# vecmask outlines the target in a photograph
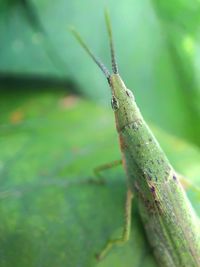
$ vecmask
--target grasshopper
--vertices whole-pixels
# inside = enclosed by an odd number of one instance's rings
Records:
[[[125,221],[124,230],[121,238],[110,240],[107,242],[102,250],[96,257],[101,260],[115,244],[121,244],[127,241],[129,238],[131,223],[131,209],[133,194],[138,200],[138,208],[146,233],[149,242],[158,265],[164,267],[196,267],[200,266],[200,231],[198,218],[190,203],[180,182],[179,176],[173,168],[150,129],[143,118],[135,100],[133,93],[125,85],[119,74],[115,54],[110,19],[108,12],[105,12],[106,27],[108,32],[112,63],[112,75],[108,70],[93,54],[76,30],[71,29],[72,33],[81,45],[104,73],[108,81],[112,93],[111,105],[114,112],[117,132],[119,136],[119,140],[122,157],[122,163],[128,179],[128,187],[125,211]]]

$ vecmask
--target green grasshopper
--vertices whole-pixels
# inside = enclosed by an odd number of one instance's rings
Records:
[[[108,81],[112,95],[111,104],[115,115],[116,127],[119,136],[119,140],[122,156],[122,163],[128,178],[128,187],[125,214],[125,223],[122,237],[117,239],[109,240],[103,249],[96,257],[101,260],[115,244],[121,244],[127,241],[129,238],[131,223],[131,210],[133,193],[138,200],[138,207],[149,243],[151,247],[158,265],[164,267],[196,267],[200,266],[200,231],[198,218],[193,209],[179,180],[179,176],[174,170],[153,134],[144,120],[137,105],[133,94],[125,85],[119,74],[115,56],[110,19],[106,11],[105,16],[110,46],[112,62],[112,75],[106,68],[94,55],[77,32],[73,29],[70,30],[81,45],[92,58],[104,73]]]

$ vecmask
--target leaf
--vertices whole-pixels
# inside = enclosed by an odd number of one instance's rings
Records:
[[[143,231],[143,227],[137,212],[137,203],[134,202],[132,218],[133,222],[130,242],[124,246],[114,248],[104,261],[97,263],[94,256],[102,247],[109,236],[118,236],[121,232],[123,221],[123,212],[126,190],[125,176],[122,167],[104,172],[106,184],[102,185],[87,182],[89,178],[93,177],[93,168],[101,164],[120,158],[120,153],[114,123],[112,111],[80,98],[74,95],[66,95],[66,93],[46,91],[26,94],[22,92],[15,96],[5,91],[1,98],[0,111],[2,115],[0,119],[0,167],[1,187],[0,196],[1,200],[0,209],[1,214],[0,225],[0,245],[1,251],[0,266],[6,267],[13,266],[46,266],[89,267],[99,266],[103,267],[112,266],[138,266],[151,267],[156,266]],[[195,177],[193,170],[193,161],[195,171],[200,157],[199,151],[195,148],[156,130],[156,134],[162,142],[174,166],[183,172],[192,174],[191,179]],[[194,159],[190,161],[188,170],[184,160],[190,156]],[[192,194],[188,196],[194,204],[196,196]]]

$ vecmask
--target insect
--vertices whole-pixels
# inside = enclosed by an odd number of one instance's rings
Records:
[[[138,200],[138,207],[149,243],[159,266],[166,267],[196,267],[200,266],[200,231],[198,218],[193,209],[179,180],[179,176],[173,168],[167,158],[153,134],[144,120],[137,105],[133,93],[125,85],[119,74],[114,49],[110,19],[108,12],[105,12],[105,17],[110,46],[112,62],[112,75],[108,70],[94,55],[77,32],[73,29],[70,30],[78,41],[103,72],[107,79],[112,94],[111,103],[115,117],[116,127],[118,133],[122,157],[122,163],[128,179],[128,187],[125,214],[126,222],[124,226],[124,230],[121,238],[108,241],[102,251],[96,256],[101,260],[114,245],[126,242],[129,238],[131,223],[131,209],[133,194]]]

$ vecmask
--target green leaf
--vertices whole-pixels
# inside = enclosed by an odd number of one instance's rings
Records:
[[[133,222],[130,242],[124,246],[114,248],[104,261],[97,263],[94,256],[101,249],[108,237],[117,236],[121,233],[123,222],[123,214],[126,189],[126,180],[123,169],[119,168],[104,172],[106,185],[98,185],[94,183],[87,183],[88,179],[93,177],[93,168],[104,163],[120,158],[117,134],[115,128],[113,115],[111,109],[107,109],[73,95],[60,92],[43,91],[28,94],[24,92],[14,95],[10,93],[5,93],[1,95],[0,111],[2,115],[0,119],[0,168],[1,186],[0,197],[1,201],[0,208],[1,215],[0,224],[0,243],[1,253],[0,266],[6,267],[13,266],[46,266],[91,267],[98,266],[105,267],[138,266],[151,267],[156,266],[143,231],[143,227],[137,212],[137,201],[134,202],[132,218]],[[161,142],[174,166],[184,174],[190,174],[191,179],[196,185],[197,179],[198,163],[200,158],[200,154],[197,149],[156,129],[156,134]],[[189,197],[196,206],[197,196],[191,193]]]

